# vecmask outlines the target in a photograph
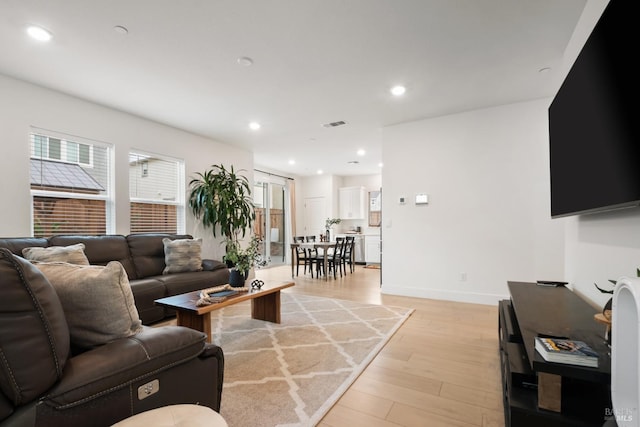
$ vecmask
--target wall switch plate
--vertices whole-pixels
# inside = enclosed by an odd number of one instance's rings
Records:
[[[416,194],[415,199],[415,203],[416,205],[423,204],[428,204],[428,195],[424,193],[419,193],[421,194]]]

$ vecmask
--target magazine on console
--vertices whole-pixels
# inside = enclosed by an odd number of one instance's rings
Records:
[[[593,350],[589,345],[582,341],[544,337],[535,337],[535,348],[546,361],[558,363],[571,364],[589,367],[598,367],[598,353]]]

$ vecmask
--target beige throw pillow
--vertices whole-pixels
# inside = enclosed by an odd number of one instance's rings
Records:
[[[67,263],[34,263],[42,272],[55,289],[61,302],[69,327],[71,342],[79,347],[88,348],[100,345],[138,333],[142,328],[126,272],[119,262],[113,261],[104,266],[80,266]]]
[[[202,260],[201,253],[202,239],[178,239],[172,240],[168,238],[163,239],[165,258],[165,267],[162,274],[166,274],[202,270]]]
[[[22,253],[25,258],[30,261],[55,262],[64,262],[79,265],[88,265],[90,264],[84,252],[85,247],[84,243],[73,244],[75,245],[63,246],[39,247],[28,247],[23,249]]]

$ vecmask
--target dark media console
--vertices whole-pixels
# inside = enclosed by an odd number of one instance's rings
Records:
[[[600,427],[604,424],[606,416],[610,415],[611,401],[610,397],[611,365],[609,350],[605,340],[603,326],[593,319],[597,310],[565,286],[541,286],[534,283],[508,282],[511,299],[499,302],[499,332],[505,417],[505,426],[522,427],[536,426],[555,427],[567,426]],[[599,354],[599,367],[595,368],[546,362],[535,350],[534,339],[537,335],[569,338],[586,342]]]

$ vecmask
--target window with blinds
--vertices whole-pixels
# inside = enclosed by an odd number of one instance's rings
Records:
[[[175,233],[184,233],[184,165],[183,161],[137,151],[129,154],[130,224],[130,233],[148,233],[152,232]]]
[[[111,178],[112,146],[79,138],[52,134],[47,131],[35,131],[30,134],[30,184],[32,200],[32,217],[33,221],[32,232],[35,237],[46,237],[63,234],[80,234],[95,235],[106,234],[114,230],[109,209],[112,192],[110,186]]]

